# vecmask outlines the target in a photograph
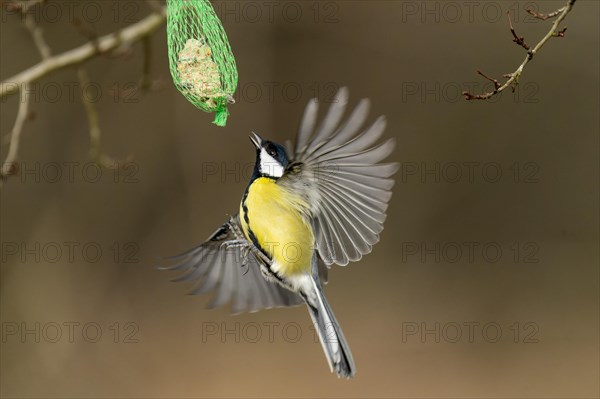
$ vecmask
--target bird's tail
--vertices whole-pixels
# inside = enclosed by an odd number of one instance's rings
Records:
[[[339,377],[350,378],[354,376],[356,369],[349,347],[338,323],[332,311],[323,294],[319,283],[312,278],[315,294],[311,299],[306,301],[309,312],[316,329],[325,354],[330,366],[331,370],[336,373]]]

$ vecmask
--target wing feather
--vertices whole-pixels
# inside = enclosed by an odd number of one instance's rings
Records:
[[[361,258],[361,254],[368,253],[370,250],[367,240],[365,236],[365,230],[361,231],[356,224],[342,213],[336,203],[329,198],[325,201],[332,211],[332,215],[334,219],[338,224],[340,229],[340,241],[336,243],[339,248],[343,250],[348,258],[348,261],[355,261]]]
[[[295,148],[300,152],[304,152],[308,145],[311,136],[314,130],[316,124],[318,111],[318,103],[316,99],[309,100],[309,102],[305,110],[303,118],[300,126],[299,131],[296,137],[296,141]]]
[[[296,293],[290,291],[278,284],[267,280],[262,276],[260,263],[253,253],[247,253],[246,265],[242,267],[244,255],[239,245],[234,245],[246,239],[238,234],[241,230],[237,214],[216,231],[206,242],[180,255],[169,258],[177,263],[160,269],[182,272],[179,276],[171,280],[178,282],[195,282],[189,294],[198,295],[213,292],[214,294],[207,307],[216,308],[232,302],[232,313],[240,313],[246,311],[254,312],[266,308],[286,306],[294,306],[303,302]],[[244,244],[253,245],[247,240]]]
[[[385,220],[385,214],[381,214],[381,212],[370,209],[365,207],[362,203],[358,202],[353,202],[350,198],[339,195],[335,197],[337,201],[343,203],[346,211],[350,213],[356,211],[360,214],[361,218],[361,222],[368,225],[370,230],[377,234],[381,233],[383,229],[381,225]],[[331,193],[331,191],[327,186],[322,189],[326,192]],[[357,213],[357,217],[359,216]]]
[[[359,131],[361,127],[366,121],[370,107],[370,101],[367,99],[362,99],[355,108],[350,116],[335,135],[324,147],[326,149],[342,145],[352,139]]]
[[[331,192],[326,191],[325,193],[333,203],[337,206],[340,211],[348,221],[351,221],[359,226],[363,226],[366,230],[366,236],[374,235],[374,241],[368,243],[373,244],[377,241],[377,235],[383,230],[377,220],[360,208],[359,207],[352,209],[352,205],[347,202],[343,197],[333,195]],[[354,212],[356,210],[360,211],[360,215]]]
[[[348,100],[348,90],[345,88],[341,88],[332,102],[327,114],[319,128],[314,135],[313,139],[309,145],[307,152],[311,153],[331,136],[332,136],[343,116]]]
[[[374,144],[382,135],[385,129],[387,122],[385,116],[380,116],[366,131],[339,144],[334,144],[330,142],[322,146],[319,150],[314,152],[309,160],[321,157],[322,161],[325,155],[335,152],[338,157],[344,156],[345,154],[352,155]],[[338,138],[337,134],[334,138]]]
[[[221,260],[221,267],[222,271],[218,281],[218,287],[212,299],[208,304],[208,308],[215,308],[226,304],[231,298],[235,290],[235,284],[237,281],[235,274],[235,267],[236,261],[233,257],[231,251],[226,251]]]
[[[392,176],[398,171],[398,163],[383,162],[394,151],[395,139],[381,140],[387,124],[385,117],[381,116],[363,129],[370,106],[369,100],[361,100],[344,122],[343,117],[348,99],[348,90],[342,87],[321,124],[317,124],[316,100],[310,101],[305,112],[292,154],[293,177],[280,179],[281,184],[289,184],[292,189],[300,191],[312,206],[311,213],[319,256],[327,266],[334,264],[345,265],[352,261],[356,261],[372,250],[372,246],[379,241],[394,183]],[[311,126],[314,132],[309,132]]]

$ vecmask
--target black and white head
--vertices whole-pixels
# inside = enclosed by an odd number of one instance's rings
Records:
[[[257,154],[255,168],[255,172],[257,175],[269,177],[277,179],[283,176],[285,169],[289,163],[289,160],[284,147],[278,144],[267,140],[263,140],[260,136],[253,132],[250,138],[256,148]]]

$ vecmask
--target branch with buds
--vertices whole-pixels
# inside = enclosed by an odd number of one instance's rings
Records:
[[[34,7],[43,7],[45,0],[31,0],[27,1],[13,1],[8,4],[6,9],[19,11],[23,16],[22,21],[29,32],[41,58],[39,63],[7,79],[0,82],[0,101],[14,94],[20,93],[19,108],[14,126],[8,137],[9,149],[6,157],[0,169],[0,188],[6,178],[18,173],[18,156],[20,139],[24,125],[30,114],[30,98],[29,93],[32,83],[59,70],[78,65],[77,74],[80,83],[89,82],[89,75],[81,64],[95,57],[103,55],[119,55],[120,49],[129,47],[134,43],[142,41],[145,53],[143,75],[139,82],[142,89],[150,89],[149,70],[150,51],[149,36],[166,22],[166,8],[154,0],[147,0],[151,13],[141,20],[123,29],[100,37],[86,33],[86,28],[75,21],[74,24],[78,31],[89,37],[87,43],[58,55],[52,55],[51,49],[44,37],[42,28],[37,24],[32,14],[27,12]],[[114,161],[100,150],[100,133],[99,120],[95,105],[82,95],[82,100],[88,121],[91,146],[90,153],[94,161],[105,167],[113,167]]]
[[[507,79],[503,84],[479,71],[476,72],[494,84],[494,90],[486,93],[476,94],[465,91],[462,93],[466,100],[486,100],[500,93],[510,87],[514,93],[519,83],[519,80],[525,67],[548,41],[554,37],[565,37],[566,27],[559,30],[559,26],[566,16],[571,10],[576,0],[568,0],[567,4],[556,11],[546,14],[540,13],[531,9],[527,9],[528,13],[536,18],[544,21],[552,18],[556,18],[551,27],[550,31],[532,48],[525,43],[524,37],[518,35],[514,27],[510,16],[510,12],[507,12],[509,27],[515,43],[526,50],[527,56],[514,72],[502,76]]]

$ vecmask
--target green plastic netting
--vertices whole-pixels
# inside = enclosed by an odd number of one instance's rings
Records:
[[[219,126],[225,126],[228,115],[227,105],[234,102],[233,97],[238,81],[238,76],[235,61],[225,32],[209,0],[167,0],[167,33],[170,70],[175,86],[192,104],[206,112],[216,112],[214,123]]]

